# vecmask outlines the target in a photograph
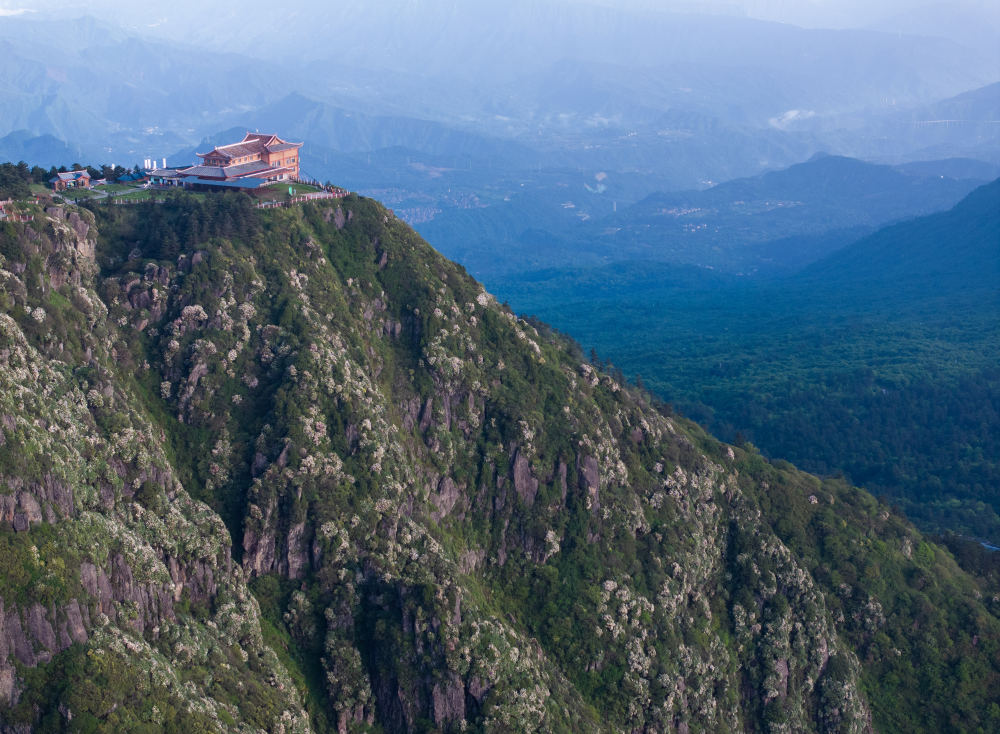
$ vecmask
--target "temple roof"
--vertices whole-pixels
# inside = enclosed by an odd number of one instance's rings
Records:
[[[210,157],[220,157],[228,159],[267,152],[279,152],[300,148],[303,143],[293,143],[280,139],[277,135],[254,133],[248,132],[243,141],[215,147],[207,153],[195,153],[199,157],[203,158]]]
[[[262,161],[254,161],[244,164],[223,167],[198,165],[179,171],[184,177],[203,177],[223,179],[236,179],[251,176],[263,177],[291,170],[290,168],[281,166],[273,167]]]
[[[266,145],[276,142],[281,142],[281,139],[277,135],[256,133],[247,132],[243,142],[254,141],[258,141]]]
[[[224,168],[227,178],[247,176],[253,174],[262,173],[274,170],[280,170],[273,168],[264,161],[255,161],[247,163],[233,166],[228,166]]]
[[[280,152],[288,150],[299,149],[302,145],[302,143],[297,143],[281,142],[281,143],[266,146],[269,152]]]
[[[222,167],[198,165],[186,169],[182,169],[179,173],[185,176],[225,178],[225,169]]]
[[[90,178],[89,173],[85,170],[76,170],[78,171],[62,172],[57,172],[56,176],[50,179],[50,183],[54,183],[58,180],[65,181],[72,181],[84,178]]]

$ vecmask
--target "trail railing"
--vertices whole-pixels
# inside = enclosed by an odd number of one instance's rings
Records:
[[[336,190],[334,191],[322,191],[296,195],[286,200],[266,201],[257,203],[255,208],[262,209],[280,208],[318,200],[345,198],[349,192],[342,190]]]

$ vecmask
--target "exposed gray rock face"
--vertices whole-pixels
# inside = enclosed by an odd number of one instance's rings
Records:
[[[57,642],[55,632],[46,617],[47,611],[40,604],[36,603],[31,605],[26,616],[27,630],[34,640],[37,646],[43,650],[39,658],[40,661],[45,662],[50,659],[51,651],[56,649]]]
[[[465,719],[466,714],[465,703],[466,692],[462,680],[456,675],[452,674],[444,681],[440,681],[434,684],[432,692],[432,702],[433,720],[437,726],[443,727],[450,723],[457,723]]]
[[[435,520],[439,521],[451,513],[462,496],[461,492],[451,477],[446,476],[439,481],[436,492],[432,496],[432,500],[436,507],[436,511],[431,515]]]
[[[586,455],[578,458],[579,472],[579,481],[588,498],[588,506],[592,512],[597,513],[600,509],[600,468],[597,461],[593,456]]]
[[[72,489],[48,473],[40,482],[27,483],[20,477],[0,478],[0,487],[4,486],[9,490],[15,490],[13,494],[0,494],[0,522],[8,524],[19,532],[26,531],[31,525],[45,522],[52,524],[59,520],[71,517],[74,511]]]
[[[248,525],[245,531],[243,540],[244,556],[244,566],[256,575],[261,575],[277,570],[275,553],[276,541],[275,533],[270,530],[260,531],[254,526]],[[261,513],[261,527],[269,528],[269,522],[273,516],[274,508],[273,504],[268,504],[263,513],[255,504],[256,510],[251,507],[251,513]]]
[[[48,662],[55,655],[74,643],[85,643],[88,639],[86,627],[89,623],[89,615],[85,616],[77,600],[73,599],[61,607],[47,608],[36,602],[23,609],[13,605],[8,605],[0,598],[0,704],[11,705],[17,701],[19,689],[14,661],[29,667]]]
[[[287,545],[287,565],[286,574],[288,578],[295,579],[301,578],[309,566],[308,545],[305,538],[306,530],[305,522],[294,525],[289,531]]]
[[[0,638],[0,652],[3,662],[6,663],[8,656],[12,654],[17,661],[28,666],[34,666],[38,661],[33,645],[27,636],[22,625],[20,611],[15,607],[7,609],[0,603],[0,623],[2,627]]]
[[[341,207],[337,207],[333,214],[333,218],[335,225],[338,230],[342,230],[347,222],[347,217]]]
[[[538,480],[533,476],[527,459],[519,448],[515,453],[513,465],[513,477],[515,490],[522,501],[529,507],[534,504],[539,485]]]
[[[428,397],[421,411],[419,421],[419,429],[421,433],[425,433],[431,425],[433,418],[433,411],[434,401],[432,397]]]

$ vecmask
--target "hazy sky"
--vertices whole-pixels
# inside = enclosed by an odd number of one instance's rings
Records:
[[[9,131],[36,128],[66,140],[89,138],[99,116],[113,110],[116,125],[132,125],[135,110],[143,109],[145,130],[163,128],[189,135],[242,123],[251,110],[266,110],[291,91],[328,106],[364,114],[440,121],[503,136],[551,133],[576,141],[587,131],[661,125],[705,131],[718,119],[730,124],[813,131],[930,104],[1000,81],[1000,35],[991,19],[1000,15],[1000,0],[515,0],[291,0],[277,5],[271,0],[0,0],[0,34],[13,50],[0,64],[18,93],[0,114]],[[44,98],[41,117],[23,101],[42,93],[31,74],[45,73],[45,85],[74,94],[87,87],[73,76],[94,73],[73,58],[82,46],[94,59],[104,53],[116,74],[132,69],[121,67],[120,58],[149,61],[66,104],[82,109],[71,124]],[[347,129],[356,123],[319,111],[315,113],[328,129]],[[795,21],[794,25],[865,30],[812,31],[766,21]],[[279,33],[266,21],[277,15],[284,21]],[[687,15],[695,12],[734,16],[710,18]],[[96,16],[98,22],[74,23],[82,15]],[[148,42],[130,42],[134,35],[146,36]],[[214,70],[211,85],[199,83]],[[266,63],[246,64],[246,55]],[[303,116],[314,109],[302,102]]]
[[[0,0],[0,22],[4,15],[74,18],[86,14],[138,34],[264,58],[294,58],[301,53],[376,68],[387,59],[411,58],[393,46],[406,42],[420,51],[420,39],[447,52],[451,38],[466,44],[480,34],[493,34],[499,19],[507,32],[517,32],[517,21],[524,20],[525,31],[544,43],[544,34],[530,24],[538,17],[545,17],[544,23],[568,21],[575,7],[596,6],[623,12],[674,12],[737,16],[814,28],[865,29],[919,36],[937,36],[963,45],[981,55],[980,65],[994,70],[993,77],[1000,77],[1000,0],[366,0],[291,0],[280,7],[288,18],[287,33],[271,39],[257,19],[275,14],[274,0],[31,0]],[[375,46],[362,44],[365,37],[384,32]],[[455,53],[474,53],[474,49],[454,48]],[[563,41],[572,46],[574,40],[563,33]],[[337,58],[339,49],[348,55]]]
[[[819,27],[866,27],[885,18],[906,13],[925,5],[938,5],[945,13],[948,7],[970,6],[1000,21],[1000,2],[996,0],[840,0],[539,0],[540,2],[585,3],[666,11],[731,13],[769,20]],[[163,15],[187,14],[193,23],[233,11],[234,3],[229,0],[119,0],[0,0],[0,16],[15,13],[55,11],[61,9],[77,13],[91,13],[108,18],[120,18],[134,24],[145,18],[151,23]],[[292,0],[291,6],[304,6],[317,0]],[[245,7],[258,4],[244,0],[239,5]],[[323,0],[322,5],[337,4],[338,0]],[[474,0],[454,0],[458,4]],[[410,0],[418,6],[422,0]],[[273,9],[273,3],[266,3],[268,9]],[[379,2],[375,0],[369,4],[378,6]]]

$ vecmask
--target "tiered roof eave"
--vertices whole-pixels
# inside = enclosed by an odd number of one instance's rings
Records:
[[[263,152],[279,152],[301,148],[304,143],[286,141],[275,135],[270,135],[247,132],[244,139],[238,142],[215,147],[207,153],[195,153],[200,158],[216,157],[231,158]]]

